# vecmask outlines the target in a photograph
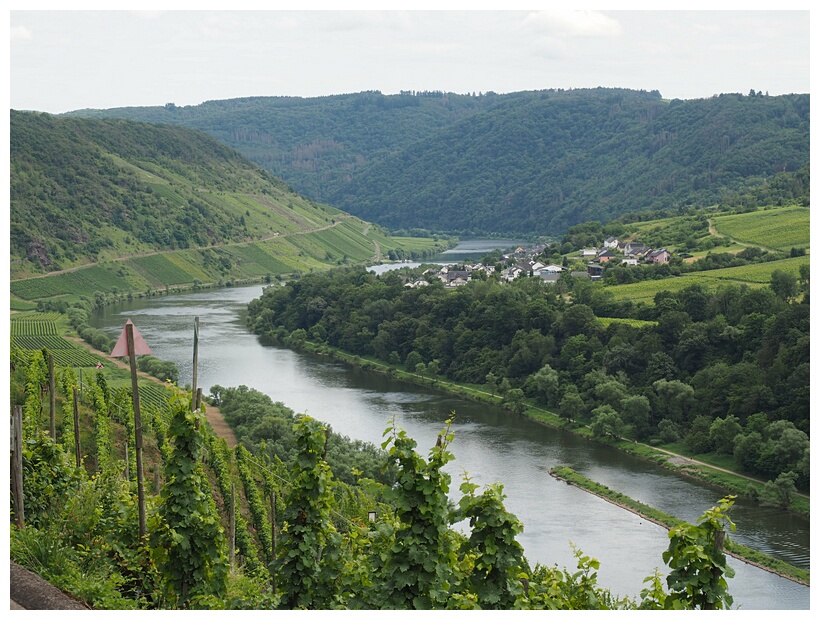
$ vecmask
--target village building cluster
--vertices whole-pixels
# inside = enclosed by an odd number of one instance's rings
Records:
[[[584,249],[580,252],[585,253],[591,252],[595,256],[593,260],[599,263],[604,263],[615,258],[621,259],[621,264],[632,265],[637,265],[641,262],[656,264],[668,263],[672,254],[665,248],[653,249],[637,242],[620,242],[616,237],[609,237],[603,243],[603,248]]]
[[[569,271],[570,276],[600,280],[603,276],[604,264],[616,258],[622,265],[659,264],[668,263],[672,255],[666,248],[654,249],[637,242],[629,242],[621,243],[615,236],[605,240],[601,248],[584,248],[579,251],[579,259],[588,261],[585,270],[573,270],[569,267],[553,263],[545,264],[536,258],[542,254],[546,246],[542,244],[529,248],[519,247],[513,252],[501,256],[501,262],[508,264],[498,274],[500,282],[509,282],[519,277],[539,277],[544,283],[551,284],[557,282],[563,273]],[[407,288],[429,285],[427,277],[438,278],[448,289],[465,285],[475,276],[476,272],[482,272],[486,275],[478,275],[482,280],[497,274],[496,265],[485,265],[480,262],[472,263],[443,265],[439,270],[431,269],[424,272],[423,277],[415,278],[406,277],[404,284]]]
[[[654,249],[637,242],[620,242],[616,237],[608,237],[601,248],[585,248],[580,250],[580,258],[590,260],[587,266],[587,271],[592,279],[601,279],[605,263],[617,259],[622,265],[637,266],[641,264],[664,264],[669,262],[672,255],[666,248]]]

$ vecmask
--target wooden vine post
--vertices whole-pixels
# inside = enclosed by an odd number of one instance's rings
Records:
[[[49,386],[50,427],[50,435],[52,440],[56,442],[56,385],[53,354],[49,351],[48,358]]]
[[[76,465],[79,469],[81,465],[81,453],[80,430],[79,418],[78,395],[78,390],[75,384],[73,388],[73,408],[74,430],[75,458]]]
[[[23,528],[25,523],[24,514],[23,487],[22,454],[22,408],[19,404],[13,407],[12,418],[12,445],[11,462],[12,484],[12,491],[14,506],[14,517],[15,523],[18,528]]]
[[[271,557],[275,563],[277,554],[277,536],[276,523],[277,517],[276,513],[277,505],[276,489],[272,489],[271,496],[271,527],[272,549]],[[272,587],[274,594],[277,592],[277,583],[276,574],[275,571],[272,575]]]
[[[146,517],[144,484],[142,460],[142,429],[137,374],[136,356],[142,354],[152,354],[151,350],[129,318],[112,352],[112,357],[128,357],[130,366],[132,383],[132,396],[134,412],[135,448],[139,519],[139,536],[142,540],[146,534]]]
[[[229,524],[228,528],[229,540],[229,559],[231,570],[233,571],[235,567],[235,538],[236,534],[235,513],[236,509],[235,498],[235,485],[232,481],[231,488],[230,507],[228,515]]]
[[[192,394],[195,396],[192,399],[192,410],[196,411],[199,407],[199,394],[197,390],[198,350],[199,317],[195,317],[193,353],[192,388]]]
[[[277,514],[277,498],[275,488],[271,494],[271,527],[272,549],[272,556],[276,558],[277,536],[277,530],[276,526]]]

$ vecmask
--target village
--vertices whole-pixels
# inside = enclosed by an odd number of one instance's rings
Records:
[[[483,261],[468,263],[443,265],[440,269],[428,269],[418,278],[405,277],[405,286],[410,288],[429,285],[429,278],[441,280],[446,288],[454,288],[465,285],[472,279],[495,279],[502,283],[510,282],[520,277],[536,277],[546,284],[555,284],[567,271],[571,277],[587,278],[595,281],[603,279],[604,265],[614,260],[620,265],[635,266],[669,263],[672,255],[666,248],[654,249],[634,241],[620,242],[616,237],[608,237],[600,248],[583,248],[578,251],[576,259],[565,254],[560,264],[542,262],[549,246],[543,243],[530,247],[518,246],[513,253],[501,254],[499,263],[487,264]],[[556,254],[550,254],[554,259]],[[578,268],[585,265],[585,269]]]

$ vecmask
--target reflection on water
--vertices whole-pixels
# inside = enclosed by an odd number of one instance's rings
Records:
[[[233,386],[246,385],[265,393],[299,413],[304,412],[329,423],[335,432],[379,445],[392,418],[418,442],[418,450],[426,455],[447,418],[455,411],[453,452],[456,458],[446,468],[452,477],[451,494],[455,500],[465,471],[479,485],[502,481],[506,495],[505,507],[520,518],[526,528],[519,538],[531,562],[574,568],[576,563],[570,543],[601,562],[598,583],[622,595],[637,596],[643,587],[642,580],[657,568],[664,572],[661,554],[669,543],[666,530],[579,489],[554,480],[546,472],[555,465],[567,465],[598,482],[673,515],[692,521],[722,496],[720,490],[667,472],[636,458],[488,406],[418,386],[408,386],[388,376],[367,372],[316,356],[261,345],[244,327],[246,303],[261,294],[261,287],[255,286],[140,300],[110,308],[92,321],[111,335],[117,335],[128,317],[132,319],[158,357],[178,363],[183,384],[192,380],[193,317],[200,316],[198,383],[206,394],[213,385]],[[809,567],[809,520],[739,502],[731,517],[739,525],[735,540]],[[809,609],[809,589],[731,559],[738,575],[728,583],[736,603],[747,609]]]

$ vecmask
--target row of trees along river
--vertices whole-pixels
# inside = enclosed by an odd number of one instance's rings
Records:
[[[379,445],[392,418],[416,440],[422,453],[432,446],[446,419],[455,411],[453,452],[456,459],[445,467],[453,477],[451,491],[455,497],[464,471],[478,484],[503,483],[507,509],[521,518],[525,531],[518,537],[531,561],[574,568],[576,561],[572,546],[601,561],[598,582],[616,594],[638,596],[642,580],[657,568],[666,573],[661,556],[668,544],[667,530],[576,488],[554,480],[546,472],[555,465],[566,465],[605,486],[692,523],[725,494],[722,490],[683,477],[610,448],[505,412],[499,408],[465,400],[435,389],[402,383],[388,376],[363,370],[318,356],[263,344],[244,326],[248,302],[262,294],[261,286],[231,288],[133,301],[108,307],[92,318],[93,325],[116,336],[130,317],[157,355],[180,366],[180,383],[191,382],[194,317],[200,317],[198,368],[198,384],[206,394],[214,384],[229,387],[244,385],[266,394],[299,413],[306,413],[330,424],[334,432]],[[734,540],[802,567],[809,568],[809,519],[777,509],[747,502],[740,498],[730,513],[737,526]],[[749,609],[809,609],[809,588],[730,558],[737,575],[728,584],[736,605]]]

